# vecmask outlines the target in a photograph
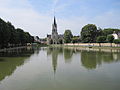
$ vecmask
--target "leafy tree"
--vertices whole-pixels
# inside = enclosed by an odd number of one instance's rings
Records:
[[[31,35],[30,36],[29,32],[23,32],[25,33],[26,43],[32,43],[33,41]]]
[[[85,26],[82,28],[81,34],[81,38],[82,42],[89,43],[95,42],[98,34],[97,33],[97,29],[96,25],[92,24],[89,24]]]
[[[24,30],[20,29],[15,29],[15,27],[9,22],[6,23],[5,21],[0,18],[0,48],[5,48],[11,46],[25,45],[27,43],[32,43],[34,40],[33,36],[31,36],[28,32],[24,32]]]
[[[98,27],[97,31],[96,35],[97,33],[97,37],[101,36],[105,36],[103,34],[103,30],[99,27]]]
[[[1,19],[0,20],[0,42],[1,48],[5,48],[4,47],[6,48],[8,45],[10,37],[10,34],[9,29],[6,23],[6,22]]]
[[[120,44],[120,39],[115,39],[113,42],[116,44]]]
[[[105,29],[102,31],[104,36],[109,36],[107,35],[113,34],[114,30],[116,33],[120,32],[120,29],[116,29],[109,28]]]
[[[19,35],[20,44],[25,45],[26,41],[26,39],[24,31],[22,29],[18,28],[17,31]]]
[[[96,38],[98,39],[96,40],[99,44],[100,47],[102,45],[99,43],[105,43],[106,41],[106,37],[104,36],[100,36]]]
[[[110,44],[111,42],[111,47],[114,40],[114,36],[113,35],[109,35],[107,36],[107,40]]]
[[[53,40],[51,38],[50,43],[51,44],[53,44]]]
[[[72,39],[72,43],[76,43],[80,42],[80,37],[78,36],[74,36]]]
[[[59,44],[63,44],[63,39],[59,38],[58,41],[59,39]]]
[[[11,46],[15,46],[14,45],[19,43],[19,37],[17,31],[16,31],[14,26],[9,22],[7,22],[8,28],[9,28],[10,36],[9,43],[11,44],[15,44]]]
[[[64,43],[70,43],[72,40],[73,35],[72,34],[71,30],[65,30],[64,37]]]

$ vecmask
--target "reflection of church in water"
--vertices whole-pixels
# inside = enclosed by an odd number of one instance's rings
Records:
[[[83,50],[79,50],[78,48],[78,50],[74,48],[65,48],[67,49],[63,48],[53,48],[49,47],[51,48],[47,48],[47,56],[50,56],[51,60],[52,66],[54,73],[56,73],[58,64],[59,64],[58,61],[59,60],[63,59],[65,64],[70,63],[75,59],[81,60],[80,61],[81,63],[83,68],[90,70],[98,68],[100,66],[105,63],[111,63],[120,61],[120,52],[119,54],[117,50],[116,52],[118,53],[111,52],[113,51],[107,52],[98,51],[90,50],[92,51]],[[79,57],[81,58],[78,58]]]
[[[47,48],[47,56],[50,56],[51,57],[52,65],[54,73],[56,73],[57,68],[58,64],[58,60],[60,60],[60,57],[64,57],[65,63],[71,63],[71,58],[73,54],[73,50],[69,50],[68,48],[68,50],[61,48]]]
[[[47,35],[47,42],[48,46],[50,44],[63,44],[63,35],[58,34],[57,30],[57,26],[56,19],[54,16],[54,23],[52,25],[52,34],[51,35]]]
[[[49,48],[48,47],[47,54],[48,56],[49,54],[52,58],[52,64],[54,72],[55,74],[56,72],[57,65],[58,55],[58,50],[57,49]]]

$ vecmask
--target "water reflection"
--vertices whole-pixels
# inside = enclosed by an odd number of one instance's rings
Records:
[[[62,48],[48,48],[47,51],[47,55],[51,55],[52,57],[52,63],[53,69],[55,74],[56,73],[57,63],[58,58],[58,54],[64,53],[63,52]]]
[[[72,59],[71,59],[73,55],[74,49],[64,49],[64,57],[65,63],[71,63]]]
[[[104,63],[111,63],[115,62],[120,61],[120,53],[110,52],[103,52],[91,51],[87,52],[89,51],[82,51],[81,54],[81,61],[83,66],[88,69],[96,69],[96,67],[102,65]]]
[[[0,81],[2,81],[6,76],[10,76],[16,69],[17,67],[23,65],[26,59],[30,57],[34,52],[34,50],[30,47],[26,47],[28,48],[24,48],[18,49],[10,50],[2,52],[0,52]]]
[[[36,47],[30,48],[32,47],[29,47],[25,48],[13,50],[10,50],[6,52],[0,52],[0,81],[2,81],[6,76],[10,76],[15,70],[18,66],[20,66],[24,64],[27,58],[28,58],[33,54],[37,54],[35,55],[37,58],[37,55],[41,57],[40,51],[45,51],[43,52],[47,53],[47,56],[50,56],[52,60],[52,66],[54,73],[56,73],[59,62],[58,64],[58,60],[60,60],[60,64],[62,60],[65,64],[65,65],[69,63],[69,65],[74,61],[76,60],[74,59],[79,59],[82,65],[85,69],[89,69],[90,70],[98,68],[98,66],[101,66],[103,64],[107,63],[107,64],[120,61],[120,53],[118,52],[113,52],[111,49],[109,52],[105,52],[101,50],[84,50],[76,48],[50,48],[52,47],[44,48],[40,48]]]
[[[83,67],[85,67],[87,69],[95,69],[103,64],[107,63],[111,63],[115,62],[120,61],[120,53],[118,52],[113,52],[111,49],[109,52],[101,51],[99,48],[99,51],[93,50],[83,50],[75,48],[60,48],[56,47],[58,48],[48,48],[47,51],[47,55],[51,55],[52,59],[52,64],[54,72],[56,72],[57,64],[57,60],[60,58],[57,56],[62,55],[64,58],[65,63],[71,63],[73,59],[72,57],[73,57],[74,55],[75,59],[80,59],[81,62]]]

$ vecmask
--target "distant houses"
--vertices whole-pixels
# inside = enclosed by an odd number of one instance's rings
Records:
[[[114,38],[115,39],[119,39],[120,37],[120,32],[116,33],[115,30],[113,34],[112,34]]]
[[[34,36],[34,43],[45,44],[47,44],[46,39],[47,38],[39,38],[38,36]]]

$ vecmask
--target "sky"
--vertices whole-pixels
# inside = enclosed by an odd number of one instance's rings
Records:
[[[31,35],[38,36],[42,38],[46,37],[47,34],[51,34],[52,30],[52,26],[54,14],[56,17],[56,18],[58,26],[58,33],[63,34],[66,29],[70,29],[72,31],[73,35],[79,35],[82,28],[84,26],[88,24],[94,24],[98,27],[105,28],[120,28],[120,0],[0,0],[0,18],[4,19],[3,20],[11,22],[16,28],[22,28],[24,31],[29,32],[30,32]]]

